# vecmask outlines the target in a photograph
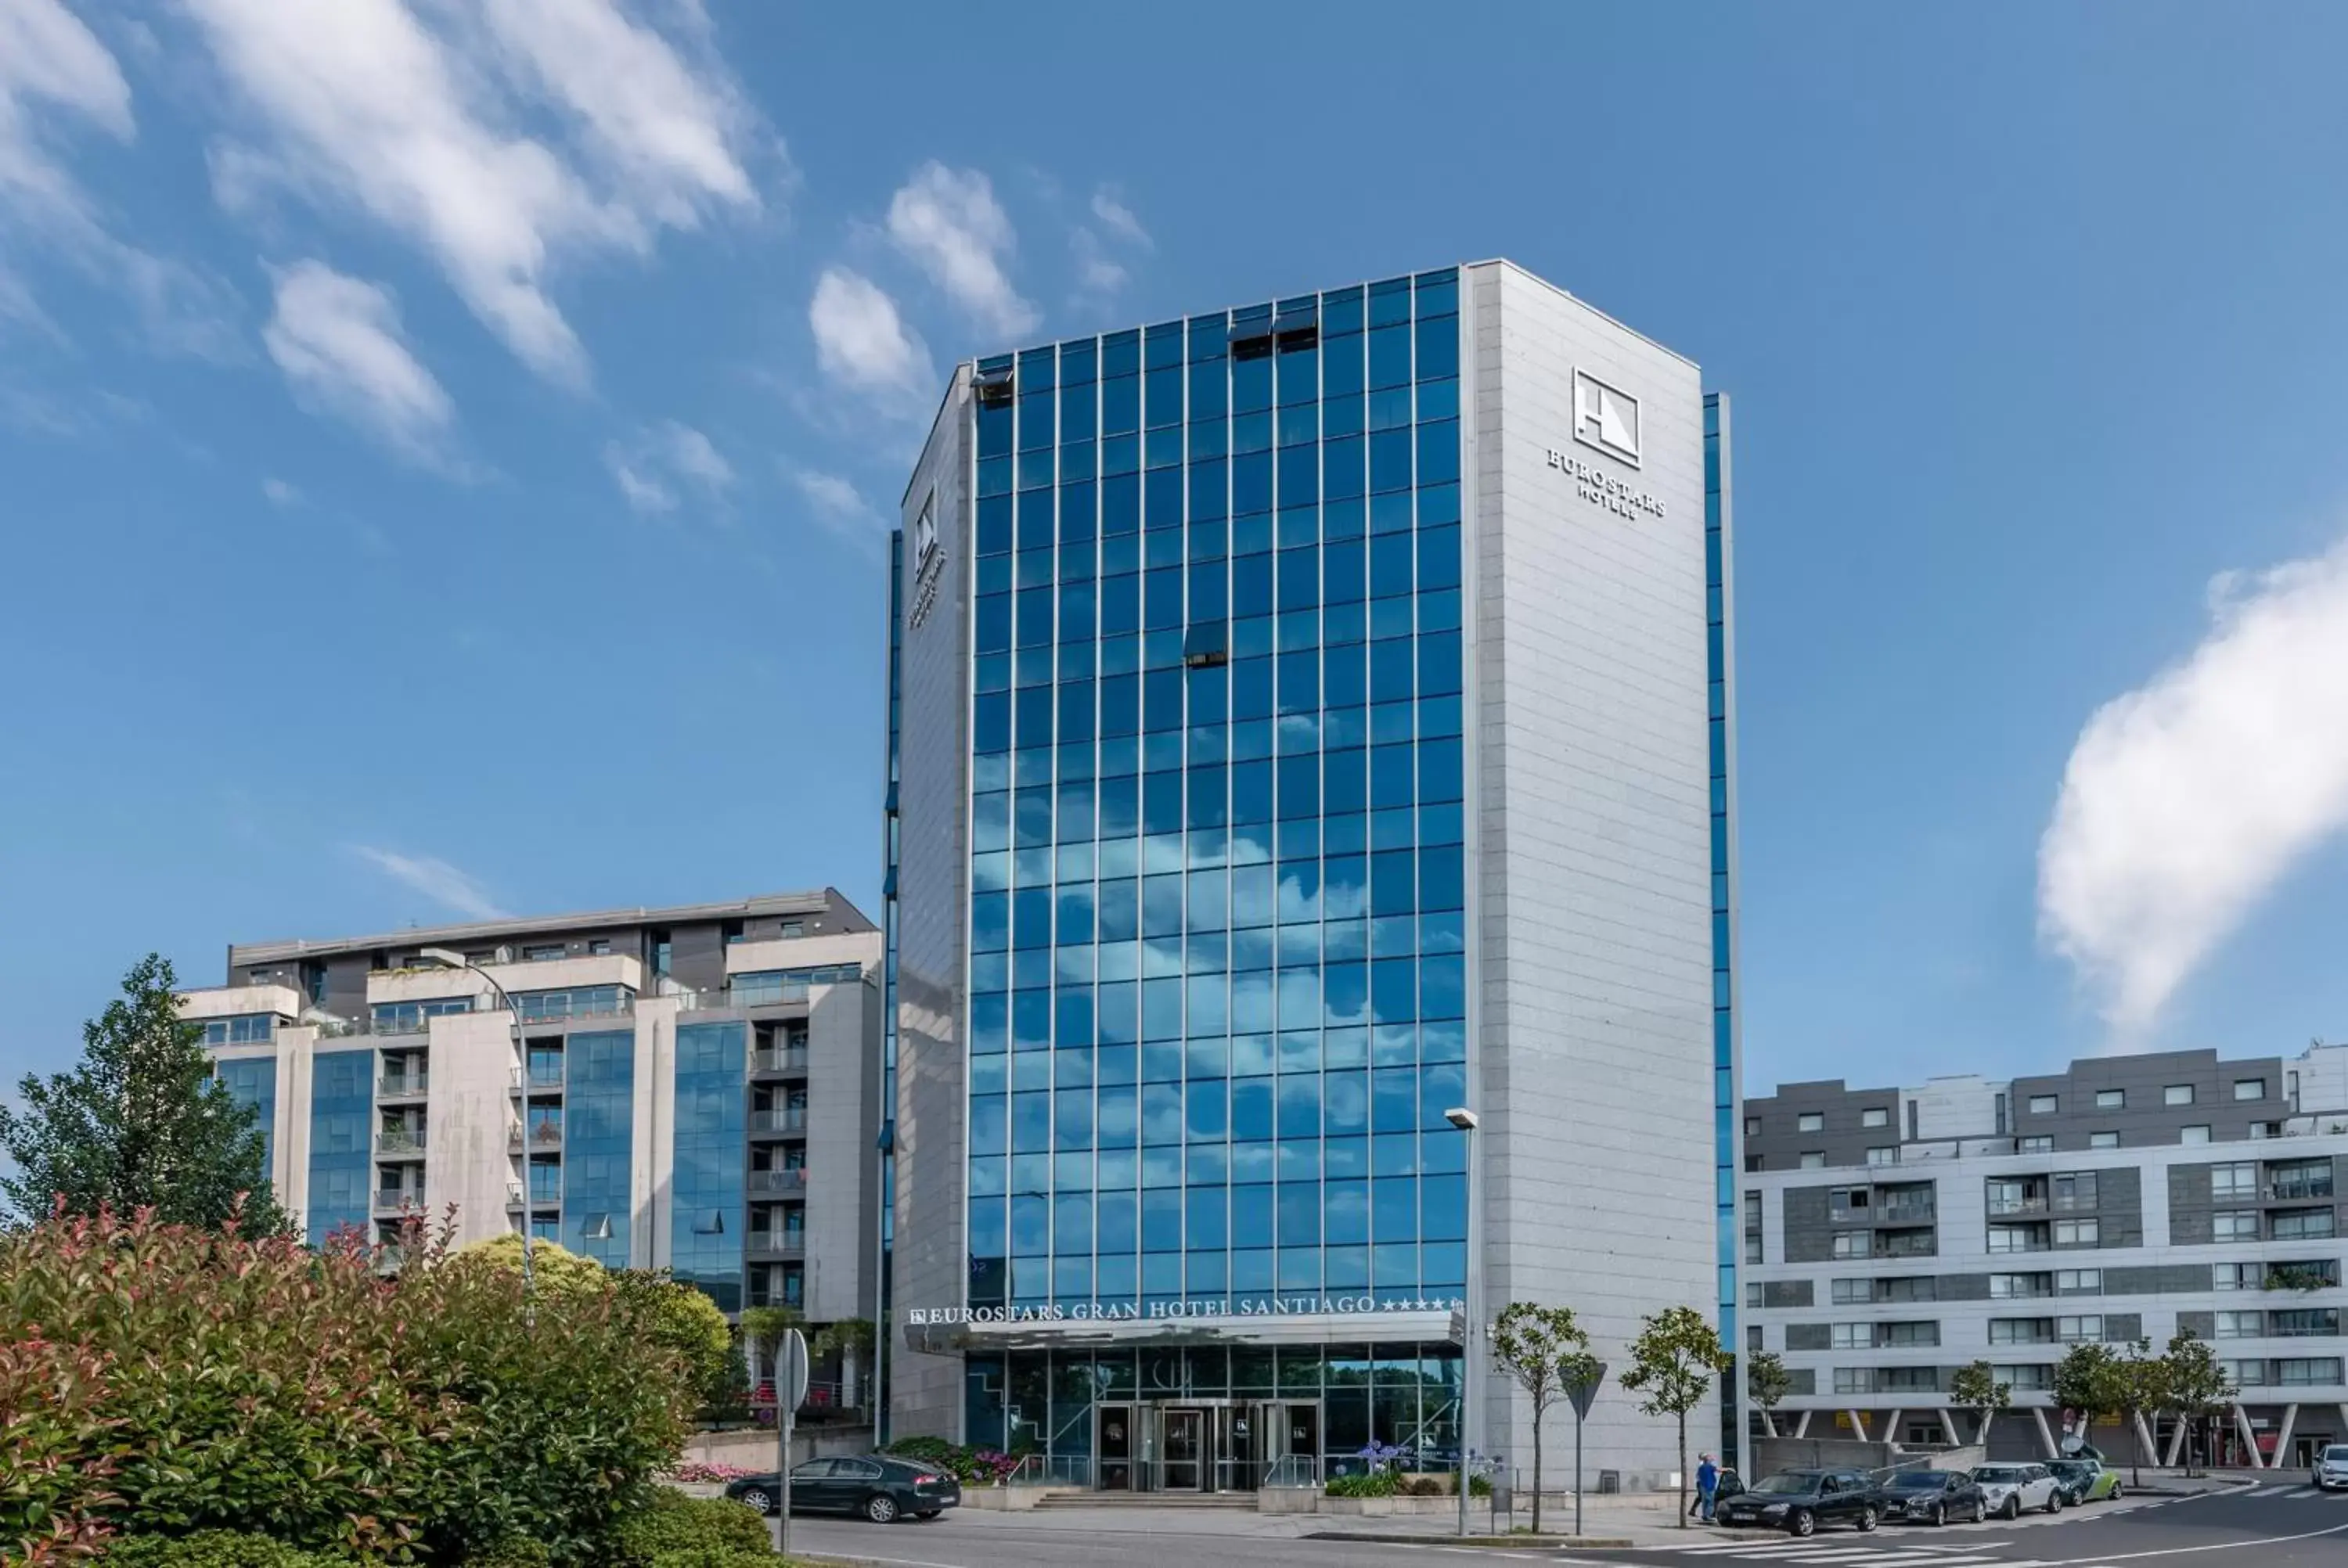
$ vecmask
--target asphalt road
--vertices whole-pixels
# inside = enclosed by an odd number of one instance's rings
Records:
[[[1334,1568],[1432,1568],[1430,1558],[1479,1557],[1560,1565],[1643,1564],[1653,1568],[2342,1568],[2348,1563],[2348,1492],[2321,1497],[2295,1484],[2189,1499],[2129,1499],[2051,1518],[1944,1528],[1886,1525],[1869,1536],[1840,1530],[1800,1542],[1777,1534],[1707,1532],[1684,1546],[1631,1551],[1484,1550],[1454,1546],[1437,1535],[1408,1545],[1297,1538],[1288,1524],[1245,1514],[1169,1516],[1168,1512],[1044,1516],[955,1511],[936,1521],[887,1526],[801,1516],[791,1522],[793,1553],[900,1568],[1250,1568],[1271,1564]]]

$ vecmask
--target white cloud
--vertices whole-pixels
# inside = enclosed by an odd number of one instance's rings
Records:
[[[879,558],[881,543],[892,524],[848,480],[834,474],[787,466],[789,477],[807,502],[810,516],[823,528],[872,559]]]
[[[1111,252],[1119,244],[1128,250],[1145,251],[1154,249],[1154,242],[1133,211],[1105,188],[1095,192],[1089,203],[1094,219],[1107,237],[1089,225],[1077,225],[1069,234],[1076,268],[1078,295],[1098,298],[1115,293],[1129,281],[1130,270]]]
[[[221,360],[242,358],[248,351],[233,321],[233,292],[186,264],[150,253],[117,238],[52,145],[60,121],[79,122],[126,144],[137,134],[129,87],[115,58],[60,0],[0,0],[0,317],[18,319],[62,337],[39,308],[23,275],[6,264],[8,251],[40,246],[124,292],[151,347]],[[36,116],[44,108],[53,112],[46,121]]]
[[[626,19],[611,0],[492,0],[478,15],[436,5],[437,33],[403,0],[338,0],[330,8],[268,0],[184,0],[225,77],[257,118],[254,138],[214,149],[215,191],[233,207],[278,184],[326,203],[349,202],[429,253],[476,314],[534,370],[561,384],[584,384],[587,354],[545,287],[549,272],[572,252],[648,252],[657,227],[692,228],[710,208],[756,206],[757,197],[733,146],[747,118],[736,93],[713,67],[695,71],[658,35]],[[556,144],[548,121],[571,130],[572,145]],[[546,138],[514,128],[526,123],[550,130]]]
[[[2041,934],[2096,990],[2120,1045],[2142,1036],[2170,997],[2294,866],[2348,825],[2348,542],[2327,554],[2246,578],[2227,574],[2211,584],[2212,628],[2186,660],[2104,706],[2086,723],[2069,759],[2055,811],[2039,848]]]
[[[638,430],[631,438],[607,443],[603,459],[628,506],[641,514],[666,513],[677,509],[686,488],[697,490],[705,502],[721,502],[735,482],[734,469],[703,432],[675,421]]]
[[[951,169],[933,160],[922,166],[892,198],[886,226],[891,241],[925,271],[932,280],[991,331],[1015,335],[1031,330],[1039,319],[1034,308],[1016,292],[1003,266],[1016,246],[1013,228],[983,171]]]
[[[412,355],[404,341],[396,303],[383,288],[308,260],[277,273],[275,312],[263,333],[264,344],[303,403],[345,419],[411,459],[435,466],[455,410],[437,379]]]
[[[1145,250],[1154,248],[1152,240],[1134,212],[1104,188],[1097,191],[1091,199],[1090,207],[1096,218],[1113,237],[1128,244]]]
[[[300,505],[304,497],[300,490],[290,483],[275,477],[266,477],[262,480],[261,488],[265,498],[281,508],[288,508]]]
[[[875,284],[854,271],[833,266],[821,273],[810,302],[809,320],[816,339],[819,366],[826,374],[856,389],[903,406],[906,397],[920,398],[932,378],[927,349],[905,325],[891,297]]]
[[[507,912],[493,902],[474,877],[443,860],[427,856],[412,856],[379,847],[355,845],[350,846],[353,852],[397,882],[461,917],[474,921],[508,918]]]

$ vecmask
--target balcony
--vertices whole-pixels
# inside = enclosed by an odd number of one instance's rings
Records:
[[[2043,1214],[2048,1212],[2048,1201],[2044,1194],[2016,1198],[2005,1197],[1993,1197],[1988,1200],[1987,1214],[1993,1217]]]
[[[757,1050],[753,1054],[752,1068],[753,1074],[803,1074],[808,1071],[808,1049],[803,1046]]]
[[[780,1232],[752,1230],[746,1239],[746,1261],[753,1264],[798,1260],[804,1257],[805,1238],[803,1230]]]
[[[747,1177],[747,1191],[751,1194],[800,1194],[806,1190],[806,1171],[802,1168],[750,1171]]]
[[[427,1096],[428,1090],[428,1071],[382,1075],[377,1081],[377,1099],[382,1100]]]
[[[508,1181],[506,1204],[509,1210],[519,1210],[523,1204],[523,1185],[520,1182]]]
[[[562,1092],[565,1081],[561,1066],[558,1064],[534,1064],[527,1070],[520,1066],[510,1066],[509,1071],[510,1095],[521,1095],[526,1089],[532,1096]]]
[[[425,1132],[422,1128],[385,1127],[379,1132],[376,1150],[378,1157],[422,1158],[426,1152]]]
[[[1924,1200],[1890,1201],[1879,1206],[1875,1223],[1879,1227],[1896,1226],[1930,1225],[1936,1221],[1936,1205],[1931,1199]]]
[[[424,1202],[423,1189],[419,1186],[387,1187],[376,1189],[373,1202],[374,1212],[378,1214],[397,1215],[409,1211],[420,1211]]]
[[[509,1152],[519,1152],[526,1147],[537,1151],[560,1148],[562,1141],[562,1130],[560,1122],[539,1122],[528,1130],[516,1126],[509,1129]]]
[[[804,1107],[752,1111],[749,1114],[749,1132],[754,1134],[796,1134],[805,1132],[808,1114]]]
[[[2331,1200],[2334,1195],[2334,1184],[2330,1171],[2316,1173],[2281,1177],[2271,1180],[2265,1189],[2263,1201],[2270,1203],[2299,1203]]]

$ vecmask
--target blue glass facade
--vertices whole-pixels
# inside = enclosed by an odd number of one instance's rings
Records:
[[[1726,466],[1729,415],[1726,398],[1717,394],[1705,396],[1704,419],[1713,936],[1716,1200],[1718,1210],[1718,1326],[1721,1344],[1734,1354],[1742,1349],[1735,1327],[1740,1302],[1736,1284],[1742,1227],[1737,1188],[1740,1089],[1735,1005],[1735,874],[1734,821],[1733,653],[1729,609]],[[1735,1463],[1742,1434],[1742,1421],[1734,1395],[1740,1383],[1734,1372],[1723,1379],[1722,1438],[1724,1462]]]
[[[1327,1292],[1447,1304],[1466,1283],[1466,1146],[1442,1112],[1466,1098],[1459,333],[1457,274],[1446,270],[981,361],[974,477],[967,1230],[971,1306],[1153,1305]]]
[[[633,1124],[634,1040],[632,1030],[572,1033],[563,1053],[568,1066],[564,1104],[567,1114],[561,1165],[563,1245],[615,1270],[628,1266],[631,1236],[631,1158]]]
[[[683,1024],[676,1030],[671,1260],[674,1277],[700,1288],[726,1312],[742,1307],[744,1258],[747,1023],[736,1021]]]
[[[218,1075],[235,1102],[253,1109],[263,1143],[263,1180],[272,1180],[274,1173],[273,1125],[276,1080],[274,1058],[250,1058],[221,1061],[216,1064]]]
[[[367,1228],[371,1212],[373,1182],[373,1100],[376,1052],[372,1049],[316,1053],[313,1060],[306,1238],[316,1246],[339,1228]]]

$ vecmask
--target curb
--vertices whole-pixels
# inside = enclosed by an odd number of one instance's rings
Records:
[[[1451,1546],[1478,1548],[1526,1548],[1581,1550],[1633,1550],[1634,1541],[1627,1537],[1515,1534],[1455,1536],[1419,1532],[1372,1532],[1329,1531],[1307,1533],[1299,1539],[1385,1544]]]

